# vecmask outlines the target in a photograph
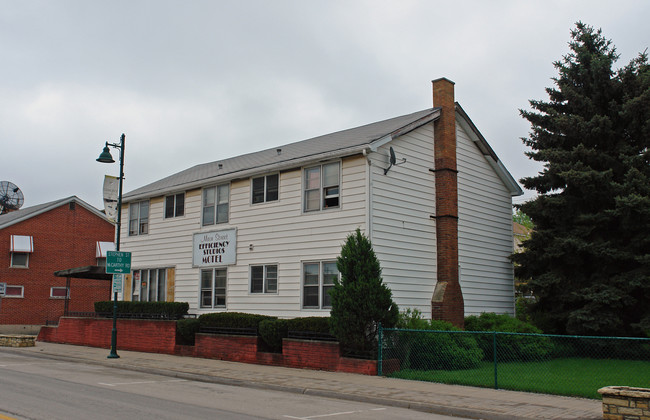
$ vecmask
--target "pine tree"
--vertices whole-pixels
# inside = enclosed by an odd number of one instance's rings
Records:
[[[530,100],[533,111],[519,111],[531,124],[531,133],[523,141],[531,150],[526,154],[532,159],[544,163],[544,169],[536,176],[521,179],[522,185],[539,193],[537,198],[521,205],[520,209],[531,217],[536,229],[524,246],[524,252],[512,256],[519,278],[528,278],[537,300],[531,309],[533,319],[545,332],[604,335],[642,335],[650,332],[650,181],[650,70],[645,52],[618,71],[612,68],[618,57],[612,42],[604,38],[601,31],[579,22],[571,33],[570,53],[554,64],[560,75],[553,79],[556,87],[547,89],[549,101]]]
[[[395,326],[399,312],[397,305],[393,302],[391,291],[382,281],[380,264],[372,248],[370,241],[357,229],[354,233],[349,235],[337,260],[337,267],[341,275],[340,281],[336,281],[334,286],[330,293],[332,306],[330,317],[330,326],[332,334],[338,338],[344,350],[359,355],[373,355],[377,347],[377,332],[379,323],[388,328]]]

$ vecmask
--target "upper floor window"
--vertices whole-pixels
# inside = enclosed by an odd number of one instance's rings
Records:
[[[29,254],[34,251],[33,240],[32,236],[11,235],[10,238],[10,248],[9,248],[11,255],[10,267],[21,268],[27,268],[29,261]]]
[[[252,179],[252,202],[253,204],[278,200],[279,182],[279,174],[273,174]]]
[[[277,293],[277,265],[257,265],[255,266],[251,266],[251,293]]]
[[[18,268],[28,268],[29,257],[29,253],[23,252],[12,252],[11,255],[11,267]]]
[[[149,201],[140,201],[142,202],[131,203],[129,210],[129,236],[140,235],[147,234],[149,225]]]
[[[203,189],[202,218],[202,222],[203,226],[228,222],[229,204],[229,184],[212,187]]]
[[[184,209],[185,193],[180,193],[173,195],[165,197],[165,218],[179,217],[184,215]]]
[[[326,261],[322,262],[311,262],[303,264],[303,308],[312,309],[316,309],[331,308],[331,299],[329,292],[334,286],[336,279],[339,279],[339,272],[335,261]]]
[[[340,162],[330,163],[304,169],[305,178],[304,181],[304,212],[322,210],[328,208],[332,208],[339,207],[340,183]]]

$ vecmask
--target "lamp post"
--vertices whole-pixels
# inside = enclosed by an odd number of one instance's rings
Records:
[[[115,161],[110,152],[109,146],[119,149],[120,153],[119,159],[120,167],[119,184],[117,210],[117,218],[116,225],[117,229],[116,238],[116,251],[120,251],[121,214],[122,202],[122,188],[124,176],[123,168],[124,164],[125,134],[122,133],[119,144],[106,142],[103,150],[99,157],[95,160],[102,163],[114,163]],[[113,323],[111,335],[111,351],[107,358],[120,358],[116,351],[117,343],[117,329],[116,325],[117,315],[117,304],[118,292],[114,290]]]

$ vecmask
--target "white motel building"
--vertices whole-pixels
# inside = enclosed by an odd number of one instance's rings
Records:
[[[224,311],[256,313],[281,317],[328,316],[330,305],[328,292],[337,276],[336,259],[347,236],[358,228],[369,237],[382,268],[383,278],[400,308],[418,308],[424,316],[447,319],[446,309],[464,316],[483,312],[514,313],[513,267],[508,257],[513,251],[512,198],[523,192],[454,97],[454,83],[444,78],[433,81],[433,108],[237,157],[200,164],[124,194],[121,250],[132,252],[132,272],[124,281],[124,300],[188,302],[192,314]]]

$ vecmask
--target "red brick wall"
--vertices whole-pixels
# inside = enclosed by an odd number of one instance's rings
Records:
[[[459,281],[458,238],[458,188],[457,184],[456,133],[454,83],[444,78],[433,81],[433,101],[434,107],[442,107],[441,116],[435,123],[434,153],[435,169],[436,201],[437,277],[438,286],[444,285],[443,292],[432,299],[432,318],[445,320],[461,328],[464,326],[464,304]]]
[[[283,339],[283,354],[258,352],[259,337],[246,336],[195,334],[195,346],[176,345],[176,321],[117,320],[117,349],[119,355],[119,349],[218,359],[239,362],[364,374],[377,376],[377,360],[364,360],[340,357],[340,346],[335,342]],[[62,317],[57,327],[42,327],[38,336],[39,341],[109,348],[112,328],[112,319],[103,319]],[[384,361],[384,372],[395,370],[395,361]]]
[[[156,353],[175,354],[176,321],[117,319],[117,345],[118,355],[120,349]],[[90,346],[94,347],[109,348],[111,344],[112,318],[105,319],[61,317],[58,327],[42,327],[38,336],[39,341]]]
[[[110,242],[114,241],[114,225],[75,202],[74,210],[66,203],[59,207],[16,224],[0,230],[0,282],[5,282],[9,285],[24,286],[24,298],[3,298],[0,307],[0,324],[42,325],[48,320],[57,320],[64,312],[64,299],[50,298],[50,287],[66,287],[66,278],[54,277],[53,272],[60,270],[96,264],[96,241]],[[70,311],[94,311],[93,305],[95,301],[110,299],[110,284],[106,281],[71,279]],[[34,251],[29,257],[28,268],[10,268],[10,235],[33,236]]]

